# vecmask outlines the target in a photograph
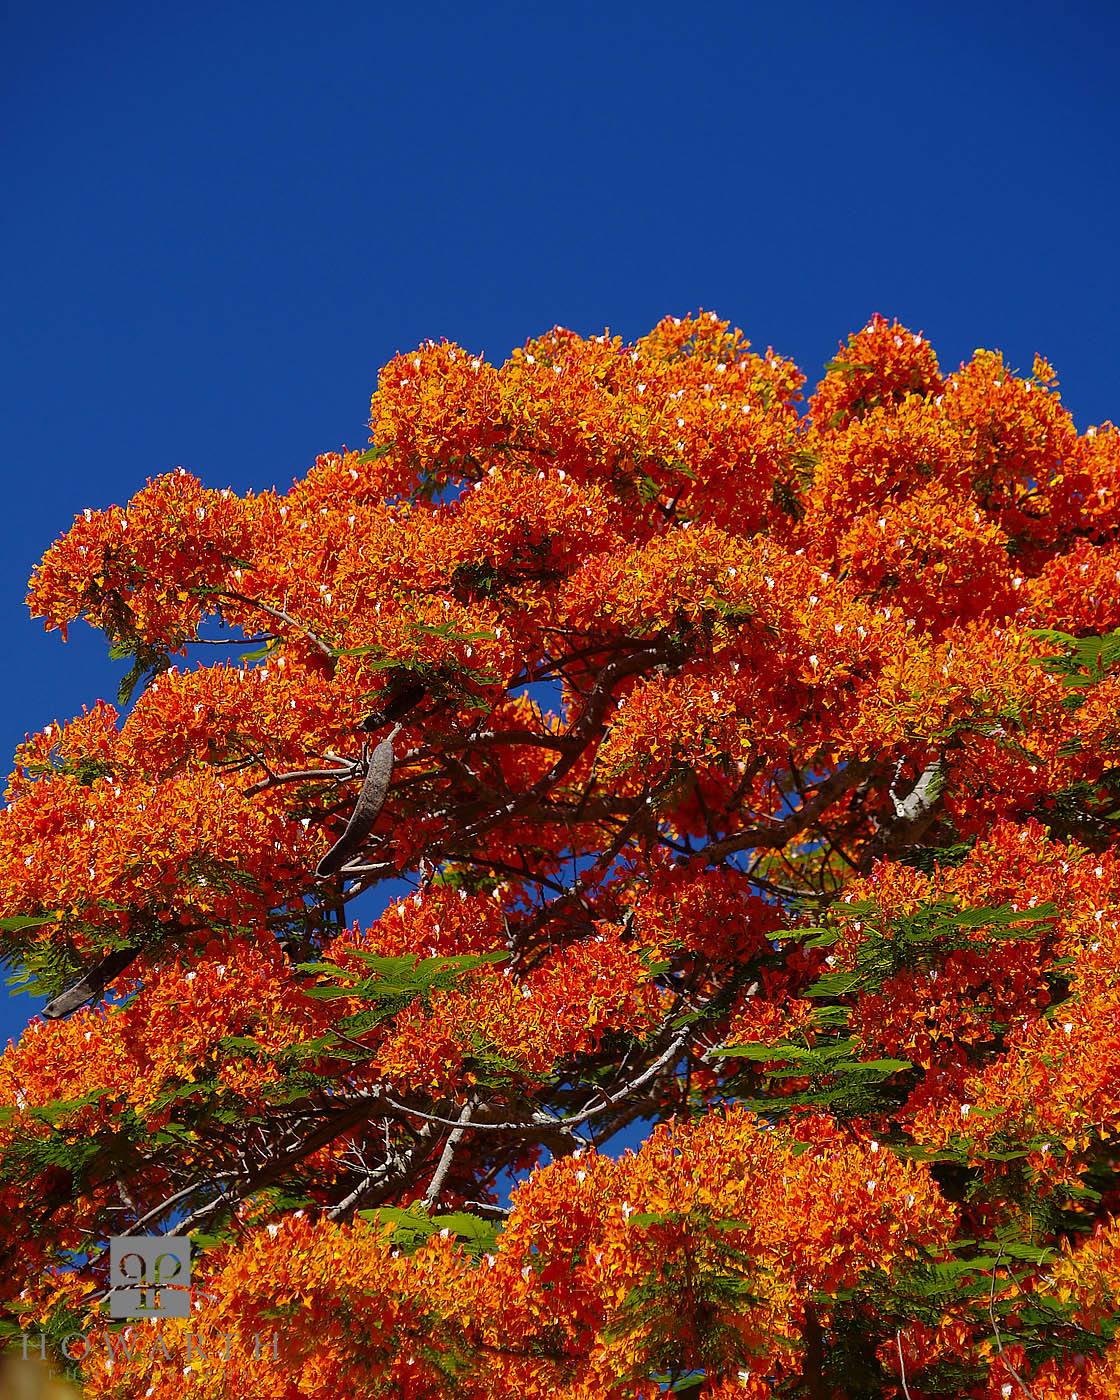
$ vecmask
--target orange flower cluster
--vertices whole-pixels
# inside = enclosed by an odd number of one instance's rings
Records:
[[[725,1394],[765,1396],[767,1374],[798,1377],[789,1349],[803,1327],[807,1303],[820,1289],[851,1288],[870,1273],[902,1274],[922,1251],[943,1252],[955,1220],[924,1167],[900,1162],[876,1142],[848,1142],[823,1120],[807,1122],[793,1150],[745,1114],[731,1112],[690,1127],[658,1129],[640,1151],[616,1162],[599,1154],[577,1152],[540,1170],[515,1193],[516,1211],[495,1249],[473,1266],[439,1235],[409,1258],[392,1247],[391,1231],[313,1225],[303,1212],[247,1234],[241,1246],[214,1258],[194,1296],[213,1302],[188,1326],[162,1322],[157,1333],[101,1343],[100,1364],[86,1369],[89,1395],[130,1396],[142,1377],[154,1396],[171,1395],[185,1373],[202,1396],[260,1393],[299,1397],[339,1385],[355,1396],[439,1397],[452,1359],[473,1351],[483,1359],[456,1383],[466,1397],[653,1396],[661,1392],[642,1377],[664,1342],[654,1313],[632,1306],[643,1287],[672,1302],[678,1364],[706,1367]],[[229,1338],[271,1337],[256,1357],[224,1359]],[[717,1302],[729,1269],[738,1289],[733,1303]]]
[[[429,1090],[433,1096],[453,1096],[463,1083],[473,1086],[488,1064],[495,1063],[526,1087],[547,1078],[565,1058],[596,1049],[607,1031],[641,1034],[649,1030],[664,999],[649,984],[649,973],[634,947],[623,946],[608,925],[597,936],[547,956],[531,974],[513,981],[507,970],[491,967],[471,985],[433,998],[429,1008],[417,1008],[399,1018],[393,1034],[379,1046],[375,1064],[379,1074],[395,1082]]]
[[[7,958],[52,997],[86,976],[93,1004],[31,1027],[0,1059],[0,1326],[97,1334],[82,1365],[89,1396],[320,1397],[627,1400],[673,1394],[704,1400],[1112,1396],[1120,1385],[1120,677],[1120,434],[1110,423],[1078,433],[1043,357],[1022,375],[987,349],[946,373],[925,337],[877,315],[841,347],[803,409],[801,371],[706,312],[663,321],[638,341],[554,329],[495,365],[445,340],[393,358],[372,394],[369,450],[324,453],[289,491],[239,497],[178,471],[153,479],[125,505],[85,511],[38,565],[27,601],[51,629],[85,618],[128,663],[137,698],[48,725],[18,748],[0,819],[0,942]],[[107,1238],[179,1227],[197,1241],[192,1318],[121,1332],[106,1316]],[[373,745],[390,741],[395,761],[384,802],[355,813]],[[315,868],[345,828],[350,856],[327,878]],[[370,907],[369,892],[396,875],[415,893]],[[646,1141],[619,1157],[614,1146],[641,1122]]]

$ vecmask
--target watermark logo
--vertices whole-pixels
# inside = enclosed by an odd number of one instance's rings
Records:
[[[190,1274],[191,1242],[189,1237],[162,1236],[122,1236],[110,1238],[110,1317],[123,1319],[166,1318],[188,1318],[190,1311]]]
[[[128,1326],[118,1331],[71,1332],[62,1337],[48,1357],[48,1338],[46,1333],[21,1333],[22,1361],[52,1362],[49,1376],[61,1376],[80,1385],[91,1365],[111,1371],[117,1361],[163,1362],[184,1366],[184,1375],[195,1369],[219,1365],[228,1376],[250,1359],[246,1341],[240,1335],[226,1332],[203,1335],[191,1332],[185,1335],[186,1351],[182,1351],[183,1334],[173,1331],[138,1329]],[[251,1357],[252,1362],[280,1360],[279,1335],[254,1333]],[[61,1371],[55,1368],[53,1353],[59,1349],[65,1363]],[[99,1361],[97,1355],[98,1343],[105,1348],[105,1360]],[[0,1395],[8,1395],[0,1377]],[[149,1343],[147,1351],[142,1350],[145,1340]],[[228,1370],[232,1360],[234,1370]]]

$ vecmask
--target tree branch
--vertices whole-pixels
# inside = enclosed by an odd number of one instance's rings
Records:
[[[464,1106],[459,1118],[460,1127],[455,1128],[448,1136],[442,1155],[425,1197],[425,1205],[430,1211],[438,1201],[444,1182],[449,1171],[458,1145],[465,1135],[466,1127],[470,1120],[474,1106],[473,1101],[468,1101]]]
[[[216,590],[214,596],[238,601],[247,605],[261,609],[268,615],[287,624],[302,635],[333,661],[336,657],[334,649],[315,632],[299,623],[284,610],[262,601],[231,590]]]

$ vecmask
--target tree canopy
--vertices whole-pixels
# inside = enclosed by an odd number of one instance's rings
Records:
[[[925,338],[877,316],[843,345],[806,404],[797,367],[703,312],[663,321],[636,343],[555,329],[496,366],[445,340],[392,359],[372,396],[370,447],[324,454],[287,493],[208,489],[182,469],[153,479],[125,505],[83,511],[30,580],[31,612],[59,631],[84,618],[130,666],[117,706],[99,701],[19,747],[0,823],[0,937],[16,981],[53,999],[0,1060],[0,1253],[5,1336],[82,1334],[84,1392],[95,1397],[358,1397],[615,1400],[671,1394],[703,1400],[1113,1396],[1120,1391],[1120,1162],[1120,434],[1110,424],[1078,434],[1044,358],[1027,375],[987,350],[945,375]],[[107,1313],[107,1239],[174,1231],[194,1240],[191,1318],[127,1326]],[[372,918],[367,892],[403,876],[414,888]]]

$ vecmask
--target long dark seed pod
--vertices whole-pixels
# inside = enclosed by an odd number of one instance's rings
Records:
[[[372,754],[358,800],[342,835],[319,862],[315,874],[320,878],[327,878],[337,873],[348,860],[359,851],[372,831],[385,800],[393,771],[395,755],[391,739],[386,739],[377,745]]]
[[[46,1019],[56,1019],[67,1015],[93,1000],[138,956],[139,948],[131,947],[112,952],[91,968],[83,978],[46,1004],[41,1013]]]

